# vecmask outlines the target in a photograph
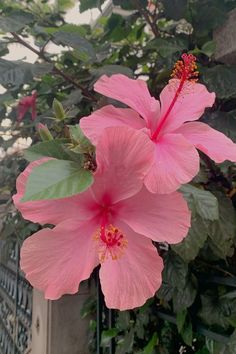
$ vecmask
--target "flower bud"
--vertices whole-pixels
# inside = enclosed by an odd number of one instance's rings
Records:
[[[39,123],[37,126],[37,129],[39,134],[42,141],[48,141],[53,140],[53,137],[46,125],[42,124],[43,123]]]
[[[66,115],[63,107],[61,103],[55,98],[54,97],[53,104],[53,108],[56,119],[60,120],[64,120],[66,117]]]

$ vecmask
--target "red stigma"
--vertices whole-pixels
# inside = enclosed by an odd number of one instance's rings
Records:
[[[100,228],[96,232],[93,239],[97,242],[98,254],[100,262],[103,262],[110,257],[113,260],[117,260],[123,255],[124,251],[127,246],[128,242],[123,233],[118,228],[113,226],[112,224],[108,224],[108,218],[105,212],[102,218]]]
[[[197,70],[196,59],[195,55],[183,53],[181,57],[182,60],[178,60],[174,66],[171,76],[173,78],[181,80],[188,80],[196,82],[198,79],[199,72]]]
[[[184,85],[186,81],[193,83],[195,83],[198,79],[199,72],[195,69],[197,69],[196,61],[196,57],[191,54],[183,53],[180,60],[178,60],[175,65],[171,75],[171,78],[175,80],[169,82],[174,86],[176,91],[173,99],[170,104],[170,105],[165,114],[162,118],[160,123],[155,130],[151,136],[152,141],[157,141],[159,134],[167,120],[179,96],[183,94]],[[176,83],[178,87],[175,87]]]

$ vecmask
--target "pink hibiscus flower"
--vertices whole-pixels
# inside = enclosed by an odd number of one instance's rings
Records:
[[[156,195],[149,192],[143,184],[143,179],[149,167],[147,156],[152,154],[152,146],[147,136],[139,132],[122,127],[116,128],[107,128],[97,146],[97,158],[98,168],[94,176],[94,183],[87,191],[71,197],[57,200],[30,201],[22,203],[21,199],[24,194],[27,179],[34,167],[46,161],[44,159],[31,163],[17,179],[17,194],[13,197],[15,205],[21,212],[24,217],[34,222],[55,224],[55,229],[46,228],[36,233],[25,241],[21,250],[21,267],[31,284],[44,292],[47,299],[57,299],[64,294],[73,294],[77,292],[81,281],[88,279],[94,268],[100,264],[100,277],[102,290],[108,307],[123,310],[140,306],[149,298],[153,296],[161,284],[161,274],[163,267],[163,262],[151,240],[178,243],[185,237],[190,226],[190,214],[186,203],[181,194],[177,192],[167,195]]]
[[[147,175],[144,182],[149,191],[156,193],[169,193],[179,188],[181,184],[189,182],[199,171],[199,156],[196,148],[202,151],[218,163],[227,160],[236,161],[236,145],[223,134],[211,128],[206,124],[199,122],[191,122],[200,118],[206,107],[212,107],[216,94],[208,92],[205,86],[196,82],[197,73],[196,71],[195,56],[183,54],[182,61],[178,61],[173,72],[172,78],[169,83],[160,94],[160,102],[150,95],[146,83],[141,80],[133,80],[121,74],[114,75],[110,77],[102,76],[95,85],[95,91],[122,102],[133,109],[117,108],[111,105],[106,106],[87,117],[81,118],[81,128],[85,134],[95,146],[104,128],[111,126],[128,126],[142,131],[148,135],[155,151],[155,158],[150,157],[150,162],[152,166]]]
[[[37,92],[35,91],[33,91],[31,96],[26,96],[20,99],[17,109],[17,119],[20,123],[21,122],[25,115],[30,109],[31,111],[31,116],[32,120],[35,120],[36,118],[36,104]]]

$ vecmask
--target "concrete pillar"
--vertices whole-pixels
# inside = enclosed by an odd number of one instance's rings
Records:
[[[215,59],[220,61],[226,64],[236,64],[236,37],[235,33],[236,23],[236,8],[229,13],[228,18],[224,24],[225,25],[221,26],[214,31],[214,35],[213,38],[216,44],[216,46]]]
[[[33,309],[32,332],[32,354],[89,354],[88,345],[88,331],[89,319],[81,319],[80,312],[86,299],[90,296],[92,291],[86,282],[85,283],[80,286],[80,292],[75,295],[66,295],[56,301],[51,301],[45,300],[42,293],[34,289],[33,294]]]

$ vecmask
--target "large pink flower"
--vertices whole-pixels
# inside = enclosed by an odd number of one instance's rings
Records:
[[[17,193],[14,197],[15,206],[22,212],[24,217],[34,222],[49,223],[56,225],[53,229],[46,228],[36,233],[25,241],[21,250],[21,267],[32,285],[45,292],[45,297],[49,299],[57,299],[64,294],[73,294],[77,292],[81,281],[88,279],[93,269],[100,263],[100,274],[101,284],[107,306],[123,310],[140,306],[149,298],[152,297],[161,284],[161,274],[163,267],[163,263],[151,241],[166,241],[172,243],[179,243],[187,233],[190,226],[190,213],[181,194],[176,192],[168,195],[156,195],[149,192],[143,185],[143,179],[149,168],[147,156],[153,153],[152,145],[147,136],[141,132],[121,127],[116,128],[106,128],[97,146],[97,162],[99,167],[94,176],[94,184],[86,191],[73,197],[56,200],[21,202],[25,189],[28,177],[34,167],[45,162],[45,159],[31,163],[17,179]]]
[[[81,118],[81,128],[95,146],[104,128],[111,126],[128,126],[142,131],[148,135],[152,143],[155,154],[155,160],[150,155],[150,162],[152,166],[145,179],[145,185],[152,193],[168,193],[174,191],[182,184],[189,182],[197,173],[199,169],[199,156],[196,148],[202,151],[218,163],[227,160],[236,161],[236,145],[223,134],[200,122],[191,122],[200,118],[206,107],[212,107],[216,94],[208,92],[205,86],[196,82],[196,70],[195,58],[190,55],[182,55],[183,61],[177,62],[173,74],[173,78],[160,94],[160,102],[150,95],[146,83],[141,80],[133,80],[121,74],[114,75],[110,77],[102,76],[95,85],[95,91],[122,102],[132,108],[116,108],[110,105],[96,111],[88,117]]]

